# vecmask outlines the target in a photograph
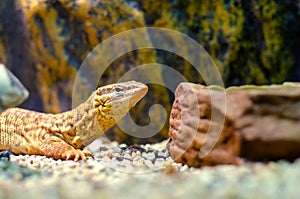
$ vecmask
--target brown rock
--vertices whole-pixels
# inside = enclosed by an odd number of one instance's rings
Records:
[[[176,161],[196,167],[221,164],[241,164],[241,157],[250,160],[276,160],[283,159],[292,160],[300,156],[300,87],[295,84],[290,84],[266,86],[251,86],[233,87],[229,88],[225,91],[216,87],[209,87],[188,83],[181,83],[176,90],[175,98],[170,117],[170,127],[169,132],[170,140],[168,145],[172,158]]]

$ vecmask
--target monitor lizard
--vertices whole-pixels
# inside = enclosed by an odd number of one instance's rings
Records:
[[[148,87],[140,82],[132,81],[113,84],[101,87],[94,91],[88,99],[77,107],[69,111],[57,114],[42,113],[20,108],[9,108],[0,114],[0,150],[10,150],[16,154],[21,154],[42,155],[56,159],[62,159],[66,160],[71,159],[77,161],[80,159],[85,160],[91,154],[83,148],[99,137],[120,119],[147,93]]]

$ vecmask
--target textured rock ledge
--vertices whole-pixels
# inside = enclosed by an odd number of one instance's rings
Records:
[[[252,86],[232,87],[225,90],[215,87],[209,87],[188,83],[181,83],[176,90],[176,98],[172,108],[170,119],[170,129],[169,134],[171,139],[168,145],[172,158],[177,162],[187,164],[190,166],[198,167],[206,165],[227,164],[242,164],[241,157],[248,160],[277,160],[282,159],[293,160],[300,156],[300,87],[296,84],[291,83],[282,85],[262,86]],[[211,146],[216,143],[207,156],[200,158],[199,154],[201,147]],[[207,134],[209,125],[211,125],[211,131]],[[219,135],[217,129],[223,129]],[[213,121],[212,112],[216,113]]]

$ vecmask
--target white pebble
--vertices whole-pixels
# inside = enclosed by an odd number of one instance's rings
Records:
[[[160,151],[157,153],[157,157],[161,158],[159,157],[164,158],[165,158],[169,157],[168,153],[165,153]]]
[[[155,153],[154,152],[150,152],[150,153],[143,152],[142,154],[142,158],[143,157],[148,160],[153,161],[155,158]]]
[[[134,166],[140,167],[144,165],[144,159],[134,159],[132,163]]]
[[[124,143],[123,143],[119,145],[119,148],[126,148],[128,146]]]
[[[148,160],[145,160],[144,163],[148,168],[153,168],[153,164],[152,161]]]
[[[164,165],[164,159],[162,158],[157,158],[155,161],[154,166],[158,168],[162,168]]]
[[[132,160],[132,156],[130,154],[126,153],[125,153],[123,157],[125,158],[123,159]]]

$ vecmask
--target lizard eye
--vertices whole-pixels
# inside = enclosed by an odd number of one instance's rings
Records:
[[[120,92],[123,91],[123,88],[117,87],[115,89],[116,92]]]

